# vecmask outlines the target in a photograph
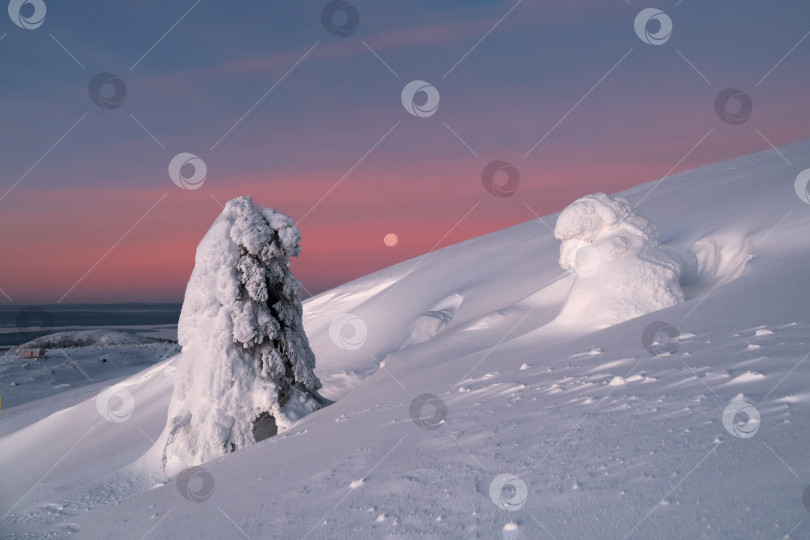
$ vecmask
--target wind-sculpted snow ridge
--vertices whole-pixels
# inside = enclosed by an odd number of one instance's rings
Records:
[[[597,193],[579,199],[570,205],[559,215],[554,232],[556,238],[561,240],[559,265],[578,277],[556,321],[580,325],[586,320],[596,327],[605,327],[683,302],[685,298],[680,282],[681,278],[696,274],[697,260],[691,251],[659,246],[657,228],[650,220],[636,212],[625,199]]]
[[[421,315],[414,323],[414,327],[409,336],[401,347],[401,349],[413,345],[423,343],[431,339],[444,329],[452,320],[456,312],[463,301],[463,296],[454,293],[435,304],[432,308]]]
[[[274,210],[256,206],[248,196],[231,200],[198,246],[194,270],[188,284],[178,327],[178,336],[183,352],[177,366],[174,394],[170,404],[167,425],[155,448],[162,449],[161,462],[167,472],[202,463],[286,430],[297,420],[321,406],[317,392],[321,383],[314,374],[315,358],[303,329],[299,293],[300,285],[288,268],[288,257],[300,254],[300,232],[289,217]]]

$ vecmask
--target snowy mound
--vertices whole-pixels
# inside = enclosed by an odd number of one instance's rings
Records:
[[[583,197],[570,205],[559,215],[554,232],[556,238],[561,240],[559,264],[564,269],[575,274],[577,279],[558,318],[559,322],[582,325],[583,320],[590,321],[597,327],[605,327],[683,302],[685,298],[680,282],[682,275],[695,272],[698,260],[691,252],[672,248],[662,249],[658,242],[658,230],[650,220],[636,212],[626,200],[598,193]]]
[[[23,344],[15,349],[39,348],[44,349],[53,349],[87,347],[107,347],[125,345],[137,345],[168,342],[168,340],[148,337],[130,333],[108,330],[86,330],[82,331],[72,331],[60,332],[40,337]]]
[[[289,257],[298,255],[300,235],[291,218],[274,210],[256,206],[249,197],[240,197],[229,202],[198,246],[194,270],[188,284],[178,326],[179,342],[184,348],[177,365],[174,393],[169,409],[168,423],[156,447],[162,450],[161,463],[169,471],[205,462],[287,429],[297,420],[320,406],[317,393],[321,383],[314,374],[315,358],[303,329],[301,304],[298,300],[300,285],[289,270]]]

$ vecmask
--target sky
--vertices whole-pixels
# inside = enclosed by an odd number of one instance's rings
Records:
[[[598,191],[611,193],[682,171],[810,137],[810,3],[751,0],[732,2],[608,0],[354,0],[347,2],[287,0],[233,4],[208,0],[68,3],[49,0],[12,0],[0,27],[0,305],[99,302],[181,302],[197,245],[227,200],[242,195],[294,217],[303,234],[302,255],[291,266],[309,295],[445,246],[560,211],[578,197]],[[185,152],[198,158],[191,163],[170,174],[172,159]],[[401,95],[411,82],[429,92]],[[399,239],[394,246],[383,242],[392,233]],[[728,87],[737,98],[722,100]]]

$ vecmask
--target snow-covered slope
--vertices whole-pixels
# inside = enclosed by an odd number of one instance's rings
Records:
[[[8,533],[103,538],[773,538],[810,536],[810,500],[801,502],[810,478],[810,362],[802,363],[810,351],[810,289],[805,282],[810,259],[810,207],[796,196],[793,179],[810,164],[810,140],[780,149],[748,156],[633,188],[621,194],[657,225],[661,246],[693,251],[702,271],[683,287],[685,302],[602,329],[599,303],[578,311],[579,324],[553,325],[579,276],[559,268],[560,242],[552,234],[557,216],[549,216],[437,251],[347,284],[304,302],[305,326],[317,359],[324,396],[337,402],[302,419],[289,431],[163,482],[148,476],[142,457],[165,425],[176,357],[119,382],[116,390],[88,400],[85,388],[60,395],[61,411],[0,439],[0,528]],[[680,340],[660,343],[648,330],[657,321]],[[3,411],[3,420],[13,420],[17,408]]]
[[[0,393],[2,397],[2,406],[6,409],[86,385],[131,375],[143,369],[179,352],[178,344],[166,339],[158,339],[120,331],[96,329],[90,330],[59,332],[38,338],[13,348],[0,356]],[[45,358],[19,358],[19,351],[25,349],[46,349]],[[0,435],[8,432],[5,414],[0,420]],[[9,414],[16,418],[16,411]]]

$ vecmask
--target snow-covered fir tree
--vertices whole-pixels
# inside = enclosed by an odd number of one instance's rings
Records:
[[[158,443],[162,448],[162,467],[171,471],[205,462],[271,436],[290,427],[295,421],[324,405],[317,391],[322,385],[314,373],[315,359],[303,327],[300,285],[289,269],[289,258],[300,254],[300,233],[291,218],[275,210],[254,205],[250,196],[229,201],[197,248],[194,269],[188,284],[178,327],[178,336],[183,352],[178,362],[173,396],[170,405],[167,425]]]

